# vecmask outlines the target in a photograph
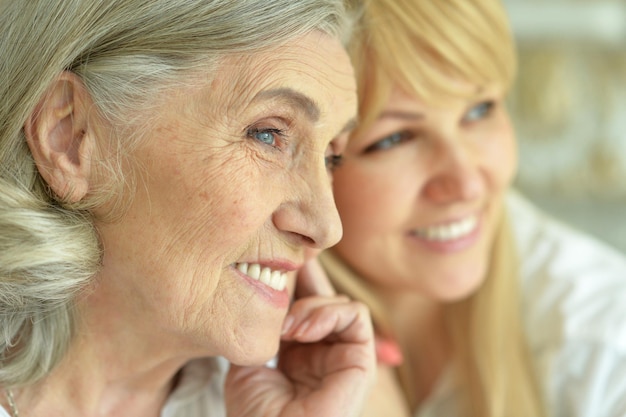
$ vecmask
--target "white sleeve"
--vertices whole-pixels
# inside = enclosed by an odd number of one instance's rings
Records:
[[[547,402],[550,417],[626,417],[626,355],[611,346],[595,343],[580,343],[561,346],[555,354],[547,354],[544,359],[551,369],[545,369],[549,375],[544,375],[546,384],[545,391],[548,395]]]

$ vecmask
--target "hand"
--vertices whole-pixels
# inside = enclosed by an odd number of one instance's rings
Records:
[[[299,274],[296,291],[297,300],[293,303],[284,324],[281,349],[278,355],[278,365],[276,369],[265,367],[241,367],[232,365],[226,381],[226,405],[230,417],[355,417],[360,415],[369,390],[374,384],[376,368],[373,332],[369,313],[365,306],[341,296],[336,296],[317,261],[309,261]]]

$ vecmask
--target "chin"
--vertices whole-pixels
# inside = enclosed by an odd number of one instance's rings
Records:
[[[280,339],[278,335],[273,340],[268,340],[267,335],[265,335],[255,341],[250,341],[246,346],[240,347],[236,352],[233,348],[230,352],[226,352],[223,356],[231,363],[241,366],[260,366],[265,364],[273,358],[275,357],[278,352]]]
[[[435,289],[433,289],[434,297],[443,302],[456,302],[468,298],[477,292],[484,282],[485,278],[485,272],[481,271],[473,274],[469,274],[465,273],[460,275],[456,274],[452,274],[445,277]]]

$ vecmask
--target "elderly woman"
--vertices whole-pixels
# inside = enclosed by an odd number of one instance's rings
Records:
[[[517,162],[515,136],[505,104],[506,94],[515,76],[515,49],[501,0],[370,0],[365,8],[364,31],[352,49],[359,90],[361,123],[347,145],[342,166],[335,172],[334,189],[345,232],[341,242],[322,257],[338,288],[370,304],[379,338],[381,365],[378,382],[366,410],[366,416],[465,417],[626,417],[626,261],[622,255],[542,214],[511,187]]]
[[[337,242],[342,232],[330,189],[331,172],[356,115],[356,92],[352,67],[342,44],[349,34],[350,11],[340,0],[179,0],[32,0],[0,3],[0,311],[2,335],[0,349],[1,416],[186,416],[281,416],[357,416],[375,370],[371,326],[364,306],[330,294],[312,268],[305,267],[295,291],[300,298],[290,303],[296,273],[315,252]],[[276,368],[260,366],[275,355],[282,339]],[[233,363],[224,383],[224,362]]]

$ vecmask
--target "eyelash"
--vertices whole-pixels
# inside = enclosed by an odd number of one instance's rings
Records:
[[[284,131],[280,129],[274,128],[262,128],[252,127],[247,129],[247,137],[248,137],[262,144],[278,149],[284,148],[286,144],[286,136]],[[273,143],[268,143],[262,140],[255,136],[260,133],[268,133],[273,135]],[[276,143],[278,138],[280,143]]]
[[[463,118],[463,122],[471,122],[487,118],[492,112],[496,106],[496,102],[493,100],[486,100],[488,101],[481,102],[475,105],[468,110]],[[470,117],[471,114],[476,111],[480,111],[479,115],[475,117]]]
[[[252,139],[261,143],[272,147],[278,149],[284,148],[287,142],[285,133],[283,130],[275,128],[259,128],[253,127],[247,129],[247,136]],[[332,172],[341,165],[343,160],[343,156],[338,154],[333,154],[325,157],[325,164],[328,170]],[[269,133],[275,135],[279,137],[282,143],[278,144],[270,144],[261,140],[254,136],[260,133]],[[277,140],[274,138],[274,142]]]
[[[325,164],[328,170],[332,172],[333,171],[339,167],[340,167],[343,161],[343,156],[339,154],[331,154],[333,155],[326,156],[325,159]]]
[[[390,149],[399,145],[409,140],[416,135],[410,132],[406,131],[399,131],[386,136],[378,140],[374,143],[366,148],[365,147],[364,153],[369,153],[379,151],[384,151]]]

